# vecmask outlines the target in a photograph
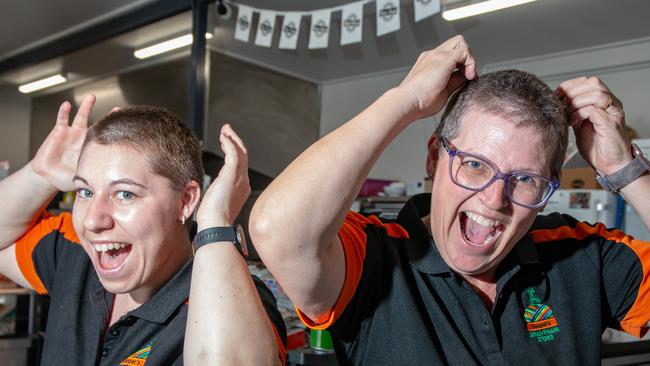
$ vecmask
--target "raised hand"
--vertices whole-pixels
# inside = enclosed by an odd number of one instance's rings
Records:
[[[476,62],[468,45],[463,36],[459,35],[448,40],[432,50],[423,52],[400,85],[399,88],[409,92],[413,100],[413,107],[416,119],[422,118],[435,114],[443,108],[450,94],[465,82],[476,77]]]
[[[581,77],[563,82],[555,91],[567,102],[570,113],[570,122],[576,136],[576,144],[583,157],[601,174],[608,175],[616,172],[632,160],[630,146],[625,129],[625,117],[622,104],[619,100],[600,79],[593,77]]]
[[[93,94],[89,94],[83,100],[70,126],[69,123],[69,116],[72,105],[67,101],[62,104],[59,109],[55,126],[39,148],[34,158],[31,162],[32,169],[60,191],[73,191],[72,180],[76,171],[78,160],[88,127],[88,119],[96,99]]]
[[[230,125],[226,124],[222,128],[219,138],[221,147],[225,154],[225,163],[214,182],[210,186],[203,199],[197,213],[198,230],[214,226],[232,226],[235,220],[251,192],[248,175],[248,162],[247,151],[242,141],[233,130]]]

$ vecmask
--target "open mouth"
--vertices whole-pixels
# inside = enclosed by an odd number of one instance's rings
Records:
[[[471,211],[460,212],[460,220],[461,230],[464,240],[470,245],[478,247],[486,247],[491,245],[496,241],[503,231],[505,227],[503,224],[496,220],[489,219]]]
[[[125,262],[132,248],[132,244],[120,243],[109,243],[105,244],[92,244],[98,256],[98,263],[101,270],[109,272],[117,271]]]

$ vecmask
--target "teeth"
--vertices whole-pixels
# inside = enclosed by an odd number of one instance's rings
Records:
[[[492,233],[490,233],[486,238],[483,243],[483,245],[485,245],[489,244],[494,237],[494,234]]]
[[[118,243],[110,243],[108,244],[97,244],[93,245],[94,249],[99,252],[105,252],[111,250],[121,249],[124,248],[130,244]]]
[[[490,226],[494,227],[499,226],[500,222],[496,220],[492,220],[484,217],[478,214],[468,211],[466,212],[465,212],[468,218],[477,223],[481,225],[486,227]]]

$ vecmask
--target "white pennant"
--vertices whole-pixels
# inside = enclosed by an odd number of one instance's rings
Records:
[[[278,48],[282,49],[296,49],[299,34],[302,15],[301,13],[285,13],[281,31],[280,39]]]
[[[440,12],[441,8],[440,4],[440,0],[414,0],[413,3],[414,3],[415,21],[417,22]]]
[[[399,0],[376,0],[376,14],[377,32],[377,36],[381,36],[398,30],[400,29],[400,4]]]
[[[238,12],[236,24],[236,28],[234,38],[241,41],[245,42],[249,41],[250,30],[252,25],[253,9],[250,7],[243,5],[238,5]]]
[[[275,25],[276,13],[272,11],[262,10],[260,14],[256,36],[255,45],[266,47],[271,47],[272,40],[274,32]]]
[[[344,45],[361,42],[362,38],[363,20],[363,6],[365,2],[357,2],[342,7],[341,26],[341,45]]]
[[[332,10],[328,9],[321,10],[315,11],[311,13],[310,36],[308,48],[310,49],[327,48],[328,44],[328,39],[330,28],[331,11]]]

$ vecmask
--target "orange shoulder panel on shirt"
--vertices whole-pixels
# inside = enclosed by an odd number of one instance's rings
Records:
[[[275,336],[276,343],[278,348],[278,355],[281,361],[281,364],[284,365],[286,364],[287,352],[281,337],[280,337],[279,333],[274,325],[272,323],[272,328],[274,332]]]
[[[633,251],[639,259],[642,266],[643,278],[640,284],[635,302],[629,310],[624,319],[620,322],[622,330],[636,337],[643,337],[648,331],[648,322],[650,322],[650,243],[635,239],[621,231],[613,229],[609,230],[602,224],[590,225],[583,222],[578,222],[575,228],[564,226],[553,229],[538,230],[531,232],[533,239],[536,243],[573,238],[580,240],[591,235],[597,235],[603,238],[620,244],[625,245]]]
[[[77,243],[79,242],[72,224],[72,218],[70,213],[64,213],[57,216],[45,216],[16,242],[15,247],[16,260],[21,271],[25,278],[39,294],[47,294],[47,290],[38,276],[35,267],[32,256],[33,251],[44,237],[54,231],[58,231],[63,234],[65,238],[72,242]]]
[[[409,238],[408,232],[398,224],[388,224],[384,223],[375,215],[367,217],[355,212],[349,211],[343,224],[339,231],[338,235],[341,241],[345,258],[345,276],[343,286],[339,295],[333,307],[327,315],[327,320],[322,323],[317,323],[313,321],[303,313],[296,307],[297,313],[303,324],[312,329],[325,329],[332,325],[344,310],[353,297],[361,277],[362,273],[365,256],[367,235],[363,229],[368,225],[384,228],[389,236],[397,238]]]

